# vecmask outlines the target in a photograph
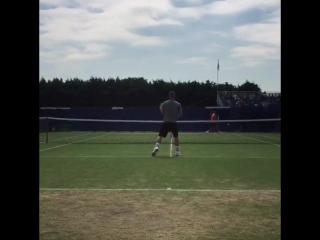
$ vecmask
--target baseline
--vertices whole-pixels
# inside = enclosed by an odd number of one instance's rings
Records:
[[[148,155],[138,156],[53,156],[47,155],[41,156],[41,155],[38,157],[43,158],[150,158],[152,157]],[[280,159],[281,157],[282,156],[276,157],[235,157],[217,156],[180,156],[176,158],[215,158],[234,159]],[[165,156],[160,156],[160,158],[163,157]]]
[[[279,193],[282,191],[280,190],[267,190],[269,189],[263,190],[255,190],[257,189],[247,190],[227,189],[174,189],[170,188],[164,189],[131,189],[127,188],[121,189],[108,189],[88,188],[39,188],[40,191],[131,191],[135,192],[148,191],[165,191],[186,192],[229,192],[242,193],[240,192],[247,193]]]

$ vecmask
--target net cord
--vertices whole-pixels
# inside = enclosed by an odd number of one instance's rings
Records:
[[[45,117],[39,117],[39,120],[49,120],[72,121],[93,122],[106,122],[115,123],[119,122],[128,123],[163,123],[163,121],[161,120],[127,120],[107,119],[86,119],[66,118]],[[247,122],[272,122],[281,121],[281,118],[273,118],[271,119],[247,119],[227,120],[185,120],[177,121],[177,123],[226,123]]]

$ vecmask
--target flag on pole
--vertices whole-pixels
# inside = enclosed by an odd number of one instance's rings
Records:
[[[218,72],[220,67],[219,65],[219,61],[218,59],[217,70]]]

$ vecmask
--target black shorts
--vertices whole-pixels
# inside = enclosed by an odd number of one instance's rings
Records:
[[[215,128],[216,127],[216,123],[211,123],[211,127]]]
[[[163,123],[162,124],[162,125],[160,129],[159,135],[160,137],[164,137],[165,138],[167,136],[168,132],[172,132],[172,133],[174,137],[178,137],[178,130],[177,123],[171,122],[165,122]]]

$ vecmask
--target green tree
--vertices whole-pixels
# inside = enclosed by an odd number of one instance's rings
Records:
[[[217,84],[208,80],[204,82],[190,81],[185,82],[179,81],[175,83],[171,81],[167,82],[162,79],[158,79],[149,81],[143,77],[139,77],[120,79],[118,76],[116,79],[110,78],[106,80],[101,78],[93,77],[87,80],[83,80],[78,78],[68,79],[64,81],[61,79],[55,78],[51,80],[46,80],[42,77],[39,82],[39,94],[40,106],[45,107],[111,107],[115,106],[128,107],[155,107],[167,97],[169,91],[174,90],[177,95],[177,100],[184,106],[201,106],[216,105]],[[223,84],[219,84],[219,91],[257,91],[261,90],[258,85],[247,80],[242,85],[238,86],[233,85],[226,82]]]

